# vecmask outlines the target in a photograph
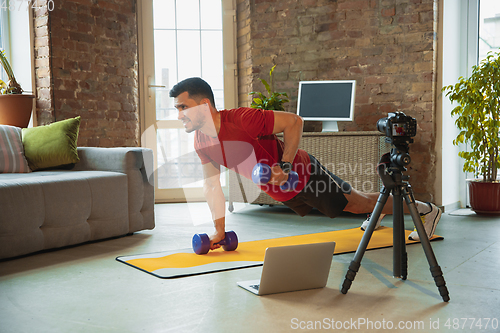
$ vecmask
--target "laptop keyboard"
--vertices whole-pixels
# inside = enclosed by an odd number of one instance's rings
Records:
[[[258,291],[259,290],[259,286],[261,285],[257,284],[255,285],[250,285],[250,287]]]

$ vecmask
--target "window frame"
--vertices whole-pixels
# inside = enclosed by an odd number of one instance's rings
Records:
[[[156,102],[156,88],[160,88],[154,77],[154,60],[153,53],[147,50],[154,50],[154,37],[150,32],[154,31],[153,22],[153,0],[145,0],[138,3],[138,38],[139,72],[139,111],[141,134],[141,146],[151,148],[157,157],[157,130],[169,126],[174,127],[183,124],[176,120],[157,120],[151,111]],[[224,108],[236,108],[238,104],[237,50],[236,43],[237,34],[236,5],[236,0],[221,0],[223,25],[222,29],[223,49],[223,62]],[[202,192],[197,189],[186,188],[182,189],[159,189],[155,185],[155,202],[183,202],[183,200],[192,201],[196,198],[204,200]],[[157,169],[156,159],[152,169]],[[227,185],[222,190],[227,194]],[[227,173],[223,173],[222,177],[227,177]],[[175,122],[168,126],[167,122]]]
[[[5,50],[7,58],[10,59],[10,44],[9,21],[9,10],[0,10],[0,49]],[[2,67],[0,74],[0,78],[7,83],[8,78],[5,72]]]

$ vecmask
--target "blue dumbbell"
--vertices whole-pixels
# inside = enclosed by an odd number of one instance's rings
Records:
[[[255,184],[260,185],[266,185],[270,181],[272,173],[269,165],[261,163],[257,163],[254,167],[252,173],[252,180]],[[295,190],[299,179],[298,175],[295,171],[291,171],[288,175],[288,178],[285,184],[281,185],[280,188],[284,191],[291,191]]]
[[[196,254],[205,254],[209,252],[210,248],[210,240],[208,234],[194,234],[192,241],[192,245],[193,249]],[[215,244],[222,245],[222,248],[226,251],[233,251],[237,248],[238,244],[238,239],[236,233],[233,231],[229,231],[225,233],[225,238],[221,241]]]

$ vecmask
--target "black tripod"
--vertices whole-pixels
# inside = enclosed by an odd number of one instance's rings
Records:
[[[377,168],[377,172],[384,185],[371,215],[369,225],[365,231],[354,257],[350,264],[343,283],[341,291],[344,295],[348,291],[359,269],[362,258],[365,252],[377,222],[391,192],[393,195],[393,273],[394,277],[406,280],[407,276],[408,261],[406,250],[403,205],[403,196],[408,207],[426,256],[430,266],[430,270],[440,294],[444,302],[448,302],[450,298],[441,269],[437,262],[419,214],[417,210],[411,186],[408,182],[409,176],[402,175],[402,172],[407,170],[403,167],[411,162],[409,157],[407,144],[391,149],[391,153],[384,154],[381,159]]]

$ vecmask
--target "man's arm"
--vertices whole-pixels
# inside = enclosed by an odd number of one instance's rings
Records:
[[[298,149],[299,144],[302,136],[303,128],[303,119],[299,116],[295,114],[286,112],[278,111],[274,111],[274,121],[273,134],[279,133],[283,132],[285,145],[283,154],[282,161],[287,162],[293,162]]]
[[[214,162],[209,163],[203,164],[204,186],[204,194],[210,209],[214,223],[215,233],[210,236],[211,250],[221,247],[213,244],[225,239],[225,199],[220,182],[220,165]]]
[[[284,162],[288,162],[292,163],[298,150],[303,130],[303,119],[298,115],[291,113],[279,111],[274,111],[274,121],[273,134],[279,133],[283,132],[284,140],[284,152],[281,160]],[[288,179],[288,175],[283,172],[279,166],[276,166],[272,168],[273,177],[270,183],[276,185],[282,185]]]

